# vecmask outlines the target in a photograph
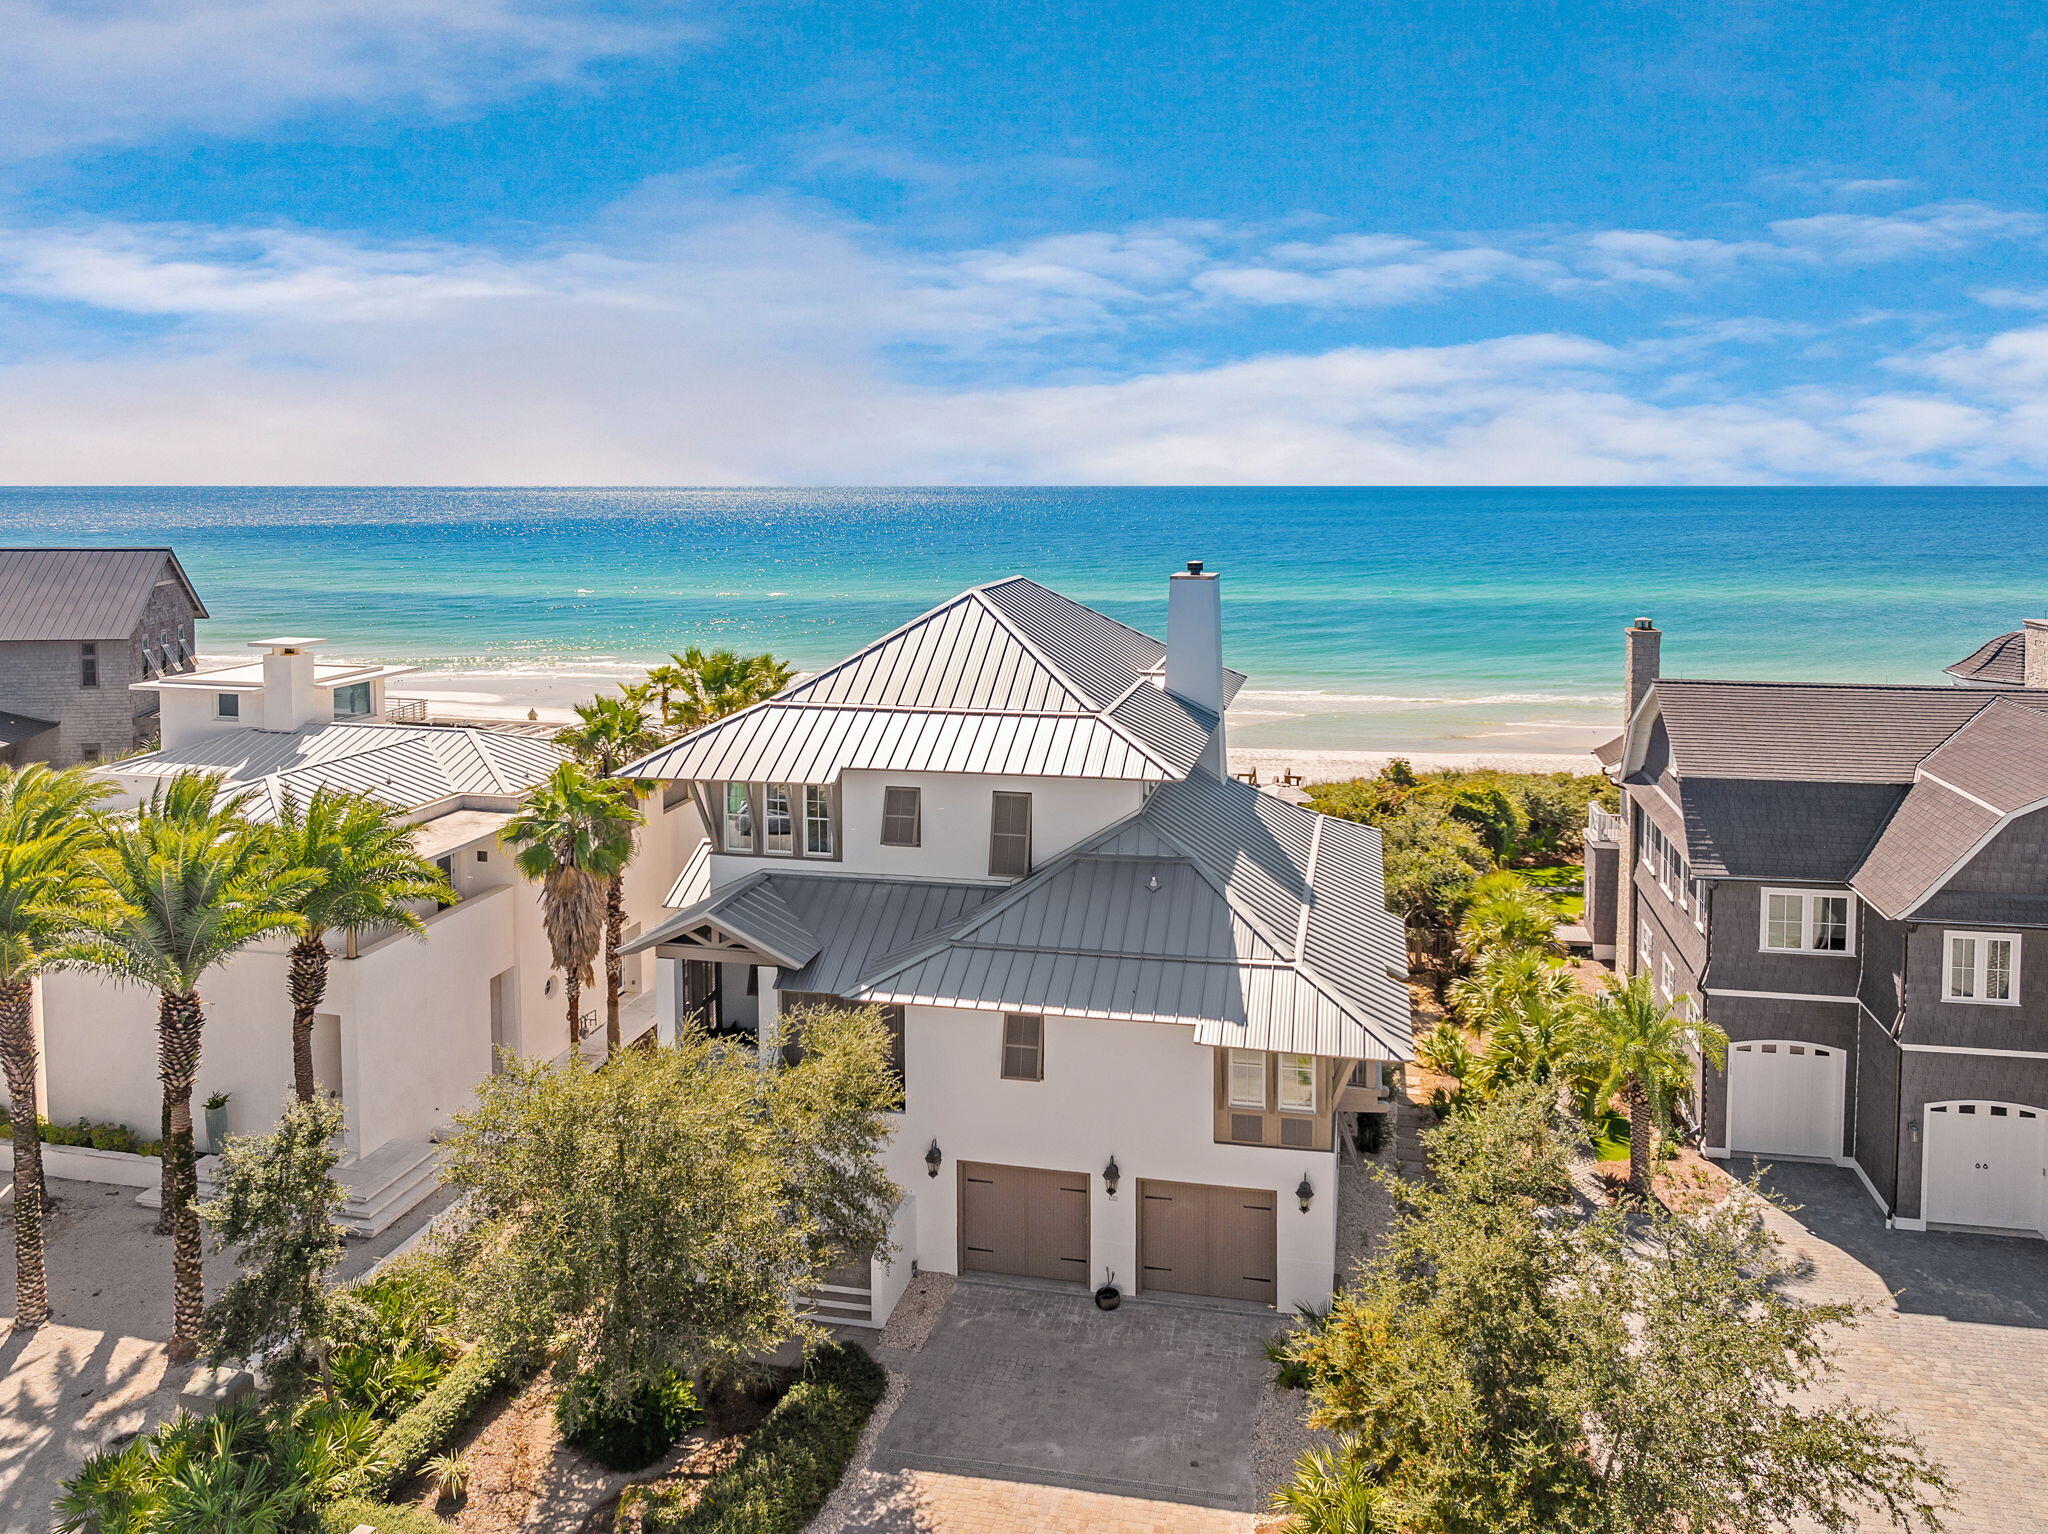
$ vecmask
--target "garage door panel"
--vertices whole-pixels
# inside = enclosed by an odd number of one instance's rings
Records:
[[[1142,1289],[1273,1303],[1276,1297],[1276,1198],[1270,1191],[1146,1181],[1140,1183],[1140,1256]]]
[[[1922,1217],[1930,1223],[2034,1231],[2048,1225],[2048,1176],[2048,1109],[2027,1105],[1976,1100],[1929,1104],[1924,1111]]]
[[[1727,1148],[1736,1152],[1833,1160],[1842,1153],[1847,1055],[1837,1047],[1796,1040],[1743,1040],[1730,1045],[1727,1058]]]
[[[1089,1203],[1091,1179],[1085,1174],[977,1163],[960,1163],[961,1270],[1053,1279],[1085,1283],[1089,1276]]]

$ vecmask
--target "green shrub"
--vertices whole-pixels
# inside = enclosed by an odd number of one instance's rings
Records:
[[[735,1461],[704,1484],[700,1495],[688,1507],[678,1506],[679,1497],[650,1497],[644,1527],[646,1534],[800,1534],[838,1483],[872,1412],[886,1391],[887,1375],[860,1346],[836,1343],[813,1354],[796,1382],[750,1438]]]
[[[394,1420],[379,1439],[373,1458],[379,1465],[373,1489],[386,1493],[415,1473],[458,1434],[506,1372],[499,1357],[480,1347],[460,1359],[432,1389]]]
[[[413,1507],[379,1502],[367,1499],[346,1499],[329,1505],[323,1512],[324,1534],[351,1534],[357,1527],[368,1526],[377,1530],[379,1534],[445,1534],[451,1526],[431,1514]]]
[[[624,1402],[608,1399],[597,1380],[583,1375],[572,1381],[558,1398],[555,1416],[564,1438],[611,1471],[638,1470],[660,1458],[702,1417],[691,1382],[675,1376],[662,1383],[646,1385]]]
[[[83,1117],[73,1124],[56,1124],[38,1117],[38,1138],[45,1144],[98,1149],[150,1156],[161,1156],[161,1142],[143,1138],[139,1133],[126,1125],[110,1122],[96,1123]],[[0,1137],[12,1133],[12,1118],[5,1106],[0,1104]]]

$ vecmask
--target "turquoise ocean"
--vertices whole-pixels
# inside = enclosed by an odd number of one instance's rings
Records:
[[[1678,675],[1940,682],[1940,667],[2048,605],[2048,489],[1236,489],[1130,488],[652,489],[0,488],[0,544],[168,543],[176,548],[215,616],[201,628],[201,652],[218,655],[275,632],[321,635],[336,655],[415,662],[516,696],[526,689],[594,691],[667,651],[694,644],[775,650],[808,670],[832,660],[969,584],[1021,572],[1155,634],[1163,630],[1166,574],[1195,558],[1225,576],[1227,657],[1252,678],[1233,718],[1233,745],[1370,750],[1552,751],[1581,748],[1613,725],[1623,625],[1648,614],[1666,631],[1666,671]]]

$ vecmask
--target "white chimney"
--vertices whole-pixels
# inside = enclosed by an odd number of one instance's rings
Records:
[[[2023,619],[2022,686],[2028,689],[2048,688],[2048,619]]]
[[[263,731],[294,731],[314,719],[316,711],[315,660],[311,647],[324,642],[317,638],[283,637],[250,642],[250,647],[266,651],[262,659],[263,691],[259,717],[250,723]]]
[[[1164,679],[1165,689],[1189,703],[1214,714],[1219,722],[1198,764],[1218,779],[1226,775],[1227,756],[1223,730],[1224,696],[1219,578],[1197,561],[1170,577]]]

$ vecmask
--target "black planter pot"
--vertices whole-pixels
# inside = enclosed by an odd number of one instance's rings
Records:
[[[1105,1284],[1094,1292],[1094,1303],[1101,1310],[1112,1311],[1118,1308],[1121,1302],[1121,1291],[1112,1284]]]

